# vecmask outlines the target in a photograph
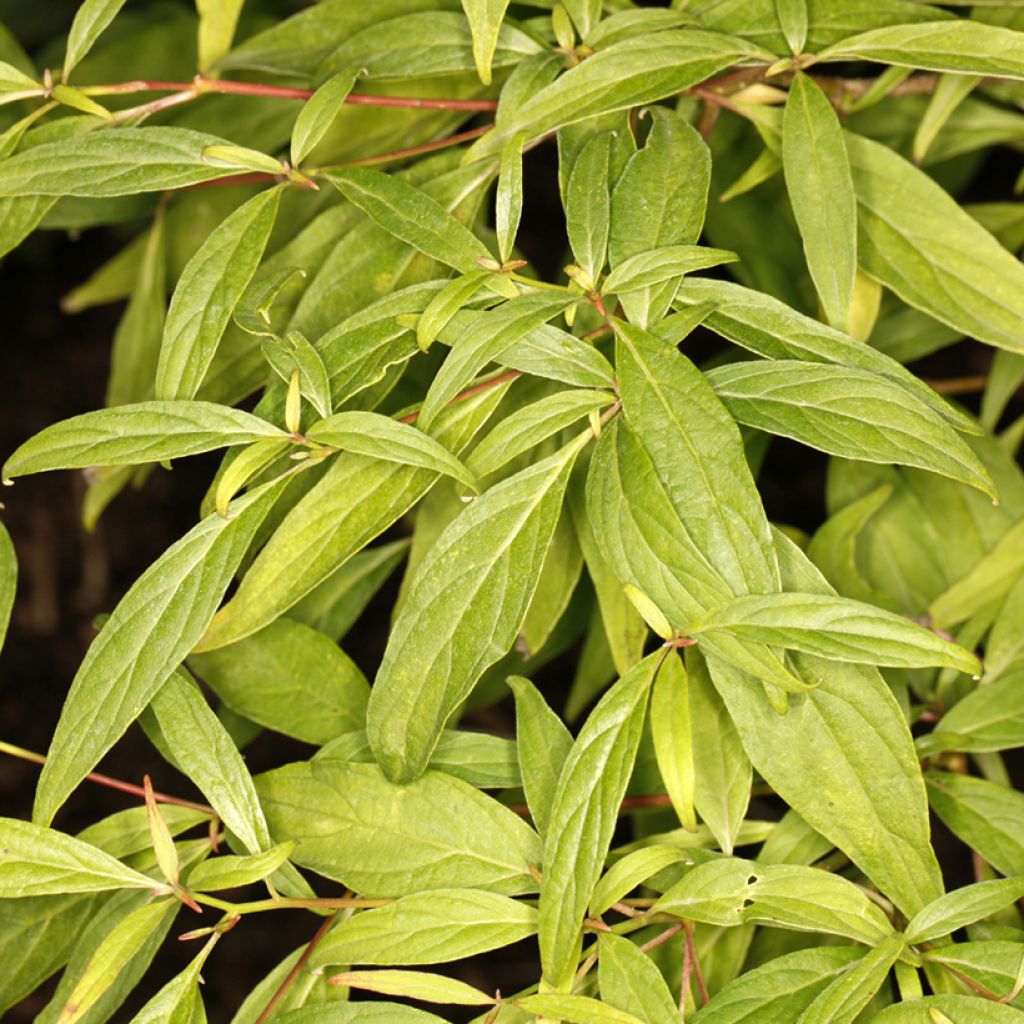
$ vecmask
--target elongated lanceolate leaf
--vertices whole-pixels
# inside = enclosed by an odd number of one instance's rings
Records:
[[[952,933],[959,928],[991,915],[1014,903],[1024,895],[1024,877],[988,880],[973,884],[944,895],[918,912],[908,923],[905,932],[907,942],[915,944],[931,941]]]
[[[678,1024],[679,1012],[665,979],[650,957],[629,939],[609,933],[602,933],[599,939],[599,984],[602,1000],[618,1010],[631,1013],[650,1024]]]
[[[508,6],[509,0],[462,0],[462,5],[471,28],[473,43],[473,55],[479,77],[484,84],[490,84],[492,74],[491,65],[497,43],[503,17]]]
[[[4,479],[51,470],[141,464],[198,454],[228,446],[247,444],[265,438],[286,438],[283,430],[252,414],[226,406],[197,401],[162,401],[137,403],[86,413],[46,428],[16,450],[3,467]]]
[[[329,130],[355,83],[358,76],[355,71],[342,71],[332,77],[317,89],[314,95],[307,101],[296,120],[292,133],[291,150],[291,163],[298,167]]]
[[[124,4],[126,0],[85,0],[77,11],[68,36],[63,73],[65,81],[74,68],[92,47],[98,37],[114,19]]]
[[[0,649],[2,649],[6,635],[16,592],[18,573],[17,557],[9,534],[5,525],[0,520]]]
[[[420,566],[394,626],[371,695],[366,729],[375,754],[389,779],[406,782],[418,777],[425,767],[442,728],[486,668],[505,654],[512,646],[525,617],[560,510],[569,472],[581,445],[578,439],[552,456],[494,486],[462,512],[439,537]]]
[[[371,971],[348,971],[333,977],[332,982],[348,987],[428,1002],[455,1005],[489,1005],[494,1003],[494,998],[463,982],[440,975],[424,972],[401,970],[375,970]]]

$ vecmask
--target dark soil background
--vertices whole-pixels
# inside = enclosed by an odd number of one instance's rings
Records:
[[[182,460],[171,473],[157,471],[141,491],[127,491],[111,505],[92,534],[82,531],[79,512],[85,483],[76,472],[27,477],[2,494],[5,520],[18,552],[21,576],[10,635],[0,658],[0,738],[36,751],[45,752],[71,679],[94,633],[91,623],[95,615],[109,611],[141,572],[196,521],[199,502],[216,464],[215,456]],[[0,264],[4,340],[0,352],[3,403],[0,407],[0,459],[47,424],[102,406],[111,338],[121,310],[120,304],[69,317],[60,311],[60,298],[123,243],[123,233],[99,228],[76,238],[58,232],[40,232]],[[209,964],[204,995],[211,1022],[226,1022],[249,990],[288,951],[309,939],[317,924],[310,915],[298,912],[250,916],[234,931]],[[824,458],[792,443],[774,443],[762,473],[767,508],[772,518],[811,530],[822,520]],[[544,269],[557,269],[550,257],[564,248],[552,146],[531,153],[526,180],[545,184],[528,195],[522,247]],[[198,796],[162,761],[136,726],[100,766],[107,773],[139,784],[146,771],[156,786],[183,796]],[[30,49],[65,30],[78,4],[54,0],[36,5],[0,0],[0,15]],[[57,827],[70,832],[134,803],[132,797],[84,783],[57,819]],[[35,766],[0,755],[0,816],[29,817],[37,770]],[[115,1019],[127,1021],[156,988],[184,966],[195,947],[167,941],[147,979]],[[985,372],[989,356],[980,346],[964,345],[939,354],[918,370],[928,376],[960,376]],[[382,648],[384,616],[374,619],[372,606],[362,629],[354,631],[345,649],[372,674]],[[265,734],[246,753],[253,771],[309,754],[308,748]],[[997,153],[974,199],[1003,199],[1009,197],[1015,168]],[[3,1017],[12,1023],[32,1020],[52,993],[53,982]],[[506,952],[500,961],[505,983],[515,982],[515,957]],[[171,934],[195,926],[185,910]],[[565,663],[551,670],[552,677],[569,677]]]

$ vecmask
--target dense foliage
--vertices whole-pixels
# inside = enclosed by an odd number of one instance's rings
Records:
[[[306,909],[311,938],[251,991],[234,1024],[428,1024],[445,1020],[598,1024],[982,1024],[1024,1021],[1024,802],[1002,752],[1024,746],[1024,479],[1015,460],[1024,420],[997,430],[1024,375],[1024,219],[1019,201],[960,204],[997,154],[1024,141],[1024,8],[1013,2],[941,7],[910,0],[684,0],[648,7],[624,0],[323,0],[284,15],[273,3],[85,0],[68,35],[30,59],[9,30],[0,33],[0,253],[39,229],[133,228],[137,235],[68,296],[68,311],[128,300],[112,345],[106,407],[47,427],[7,458],[4,480],[49,470],[88,469],[87,527],[123,489],[185,456],[227,449],[193,528],[143,573],[102,623],[71,685],[38,784],[33,821],[0,818],[0,1009],[64,971],[39,1022],[98,1024],[115,1016],[168,935],[194,939],[199,951],[185,972],[152,991],[134,1022],[206,1020],[199,972],[213,972],[248,915]],[[71,836],[51,823],[134,722],[209,805],[137,789],[136,804]],[[812,534],[767,518],[758,485],[775,435],[828,454],[827,515]],[[903,365],[955,345],[995,348],[978,415],[950,399],[972,380],[926,381]],[[516,246],[525,200],[556,188],[566,222],[545,227],[558,250],[531,265]],[[387,644],[371,684],[341,646],[373,597]],[[240,751],[263,729],[308,743],[309,757],[252,777]],[[0,622],[6,623],[15,589],[15,553],[0,527]],[[534,983],[517,992],[500,964],[529,962]],[[956,840],[937,859],[928,808]]]

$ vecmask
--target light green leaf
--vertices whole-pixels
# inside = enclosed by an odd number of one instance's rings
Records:
[[[184,268],[171,301],[163,334],[155,387],[157,397],[163,399],[193,398],[200,387],[235,308],[252,279],[261,260],[275,221],[282,190],[275,188],[258,194],[238,208],[209,235]]]
[[[824,932],[847,937],[872,946],[892,934],[892,926],[882,911],[853,883],[842,877],[821,869],[796,865],[767,865],[731,858],[721,858],[697,865],[663,895],[656,905],[659,910],[685,919],[728,927],[746,923],[763,924],[800,931]]]
[[[275,1024],[344,1024],[448,1024],[439,1017],[419,1009],[396,1003],[375,1001],[351,1003],[346,1002],[312,1005],[286,1013],[276,1019]]]
[[[694,802],[702,821],[708,826],[724,853],[731,854],[748,807],[752,780],[752,768],[734,724],[712,682],[705,661],[695,647],[686,652],[686,667],[691,720],[700,725],[693,732],[695,775]]]
[[[469,23],[473,40],[473,55],[479,77],[484,84],[491,84],[491,63],[497,44],[502,21],[510,0],[462,0],[462,5]]]
[[[361,671],[328,637],[302,623],[282,618],[243,640],[207,653],[191,655],[189,665],[233,711],[260,725],[310,743],[322,744],[364,725],[369,688]]]
[[[953,833],[1000,872],[1007,875],[1024,875],[1024,836],[1021,831],[1021,822],[1024,818],[1024,794],[989,781],[960,774],[934,771],[925,774],[929,801],[936,814]]]
[[[1003,1024],[1023,1024],[1024,1014],[1019,1010],[975,996],[955,995],[934,995],[923,998],[894,1004],[869,1019],[868,1024],[947,1024]]]
[[[217,137],[177,127],[147,127],[97,131],[42,144],[15,155],[0,164],[0,196],[63,196],[108,197],[176,189],[237,173],[237,166],[215,166],[203,159],[204,150],[224,143]]]
[[[557,316],[571,303],[568,295],[553,296],[542,291],[520,296],[492,310],[476,314],[451,342],[451,350],[430,385],[421,407],[419,421],[424,429],[429,429],[443,407],[452,399],[490,362],[503,356],[506,351]],[[452,329],[462,328],[463,319],[457,316],[452,322]]]
[[[62,78],[66,80],[73,69],[86,55],[102,32],[108,27],[124,5],[125,0],[84,0],[77,10],[68,38]]]
[[[632,1014],[614,1008],[593,998],[580,995],[550,993],[525,996],[515,1000],[514,1005],[545,1019],[564,1021],[570,1024],[646,1024]]]
[[[335,458],[321,481],[295,506],[250,567],[235,596],[217,616],[196,650],[205,651],[225,646],[260,630],[340,569],[347,560],[404,514],[438,478],[437,473],[348,453]],[[431,435],[456,455],[488,418],[506,390],[507,384],[490,389],[450,407],[439,418]]]
[[[1024,877],[988,880],[969,885],[940,897],[917,913],[908,923],[905,930],[907,942],[915,945],[937,939],[950,934],[960,928],[992,915],[1014,903],[1024,895]]]
[[[461,461],[436,440],[416,427],[376,413],[351,411],[337,413],[315,424],[306,432],[306,436],[319,443],[371,457],[413,466],[453,477],[476,493],[480,488],[477,478]]]
[[[896,934],[884,940],[875,948],[869,951],[845,973],[831,982],[798,1017],[798,1024],[851,1024],[882,986],[890,970],[906,946],[903,936]]]
[[[1024,746],[1024,688],[1021,684],[1021,673],[1014,671],[994,682],[982,685],[958,702],[940,721],[934,731],[919,740],[919,750],[932,752],[948,750],[982,753],[997,751]]]
[[[16,553],[8,531],[5,525],[0,520],[0,649],[2,649],[7,632],[17,587],[18,571],[18,566]]]
[[[4,479],[50,470],[143,464],[208,452],[222,447],[247,444],[265,438],[285,438],[284,431],[260,418],[244,411],[208,402],[192,401],[158,401],[137,403],[86,413],[50,426],[19,447],[3,466]]]
[[[299,331],[288,331],[283,340],[264,338],[261,343],[261,352],[276,374],[291,388],[293,375],[298,372],[298,393],[300,398],[305,398],[322,418],[332,414],[332,399],[330,378],[322,358],[316,348]],[[286,405],[285,419],[287,423],[288,417]]]
[[[460,1005],[490,1005],[495,1002],[494,998],[467,984],[452,978],[424,972],[401,970],[347,971],[332,978],[332,982],[352,988],[433,1003]]]
[[[216,144],[205,147],[202,152],[204,162],[219,166],[231,167],[263,174],[280,175],[285,174],[285,168],[281,162],[263,152],[246,147],[224,144]]]
[[[688,278],[680,289],[679,299],[684,306],[711,303],[714,307],[703,322],[715,332],[745,348],[769,359],[796,359],[809,362],[848,366],[884,375],[894,379],[950,422],[961,432],[977,434],[980,429],[971,418],[958,411],[899,363],[881,352],[794,310],[769,295],[728,282],[701,278]]]
[[[959,105],[982,80],[980,76],[951,74],[941,75],[914,136],[912,151],[914,162],[920,165],[925,159],[931,146]]]
[[[287,481],[273,481],[232,504],[233,519],[225,519],[214,512],[170,548],[135,583],[114,610],[80,665],[63,708],[37,788],[34,821],[47,824],[75,787],[138,716],[206,629],[257,529],[286,486]]]
[[[636,253],[620,262],[603,283],[602,290],[607,292],[622,293],[651,288],[668,281],[677,279],[690,272],[732,262],[738,259],[735,253],[700,246],[680,245],[671,245]]]
[[[83,113],[103,118],[109,122],[114,123],[114,117],[107,109],[80,90],[61,84],[53,87],[51,95],[54,100],[65,106]],[[3,95],[3,101],[12,98],[8,95]]]
[[[791,657],[802,678],[819,684],[806,694],[791,696],[788,713],[780,716],[752,680],[717,661],[709,662],[712,678],[733,719],[752,764],[773,789],[816,830],[841,849],[909,916],[942,893],[941,877],[930,842],[925,795],[911,737],[899,705],[876,669],[820,659],[799,653]],[[793,544],[776,534],[785,587],[828,594],[828,585]]]
[[[606,259],[610,222],[609,163],[612,138],[611,133],[601,133],[591,137],[576,155],[569,174],[565,200],[565,212],[569,241],[576,262],[583,270],[587,280],[594,288]]]
[[[500,261],[504,264],[510,259],[521,219],[523,200],[523,172],[522,163],[523,137],[517,136],[509,140],[502,150],[495,201],[495,225]],[[480,2],[480,0],[469,0],[469,2]]]
[[[495,471],[526,451],[574,424],[584,417],[613,403],[615,397],[608,392],[589,390],[563,390],[518,409],[502,420],[476,445],[466,462],[471,471],[482,477]]]
[[[130,868],[99,848],[81,840],[41,826],[11,818],[1,818],[0,826],[0,897],[7,899],[56,894],[85,893],[128,888],[154,889],[156,885],[152,879]]]
[[[191,871],[187,880],[188,890],[201,892],[240,887],[268,878],[287,861],[295,847],[293,841],[270,847],[266,852],[250,856],[223,855],[206,860]]]
[[[859,255],[864,270],[892,290],[907,303],[963,333],[1010,351],[1021,351],[1024,334],[1024,266],[927,175],[887,147],[849,132],[846,139],[859,205]],[[989,26],[957,21],[954,25],[968,25],[981,29]]]
[[[511,676],[507,681],[514,694],[516,706],[517,752],[523,785],[535,827],[542,838],[546,836],[559,778],[573,743],[571,734],[531,681],[523,677]]]
[[[663,845],[653,845],[634,850],[615,862],[601,878],[594,888],[589,907],[590,916],[601,916],[616,903],[645,881],[665,868],[680,863],[691,863],[687,853],[678,847]]]
[[[239,16],[245,0],[195,0],[199,17],[198,48],[198,58],[199,70],[204,73],[209,71],[229,52]]]
[[[161,731],[178,765],[204,795],[224,823],[252,855],[268,849],[271,843],[265,818],[244,760],[222,724],[205,700],[197,686],[180,672],[175,672],[152,698],[152,707]]]
[[[933,600],[928,610],[936,626],[945,629],[969,619],[982,607],[1008,593],[1024,571],[1024,520],[1010,528],[971,570]]]
[[[791,85],[783,119],[782,146],[783,168],[790,200],[802,239],[806,260],[828,322],[841,330],[849,331],[852,295],[857,267],[857,205],[843,134],[836,111],[820,87],[808,75],[798,74]]]
[[[684,827],[692,831],[697,827],[694,799],[696,785],[694,723],[692,719],[687,674],[678,653],[671,653],[664,661],[653,685],[650,708],[650,721],[658,768],[677,816]],[[706,723],[698,722],[698,728],[704,728]]]
[[[292,764],[257,777],[256,786],[273,835],[298,841],[294,863],[343,882],[365,896],[391,898],[417,892],[455,887],[484,889],[508,896],[528,892],[536,888],[528,869],[540,862],[540,838],[513,812],[462,781],[432,769],[410,784],[400,786],[389,783],[376,765],[345,763],[326,759]]]
[[[474,297],[493,275],[493,271],[485,270],[478,270],[461,275],[448,282],[430,301],[417,322],[416,332],[417,344],[425,352],[456,313]]]
[[[986,940],[938,945],[922,953],[924,961],[948,966],[984,985],[990,991],[1005,997],[1014,990],[1024,958],[1024,949],[1019,941]],[[1023,1002],[1019,994],[1011,1003],[1019,1008]]]
[[[808,17],[807,0],[775,0],[776,12],[781,30],[793,54],[798,55],[802,54],[806,40],[808,28]]]
[[[742,974],[716,994],[693,1018],[693,1024],[777,1024],[781,1021],[796,1021],[801,1013],[829,984],[832,979],[845,976],[853,964],[865,955],[862,947],[840,946],[823,946],[784,954]]]
[[[251,444],[238,452],[237,457],[230,461],[219,478],[212,493],[213,506],[219,514],[226,517],[229,504],[247,484],[269,466],[285,455],[294,443],[290,437],[268,438]],[[209,514],[211,492],[208,491],[201,508],[201,515]]]
[[[443,727],[486,669],[512,648],[536,588],[546,551],[558,519],[569,472],[581,445],[578,439],[546,459],[497,484],[474,501],[441,534],[418,569],[394,625],[371,694],[366,732],[385,775],[396,781],[411,781],[423,771]]]
[[[570,16],[580,37],[586,39],[590,34],[602,17],[602,0],[562,0],[562,4]]]
[[[862,60],[942,72],[956,72],[1019,79],[1024,79],[1024,33],[1010,29],[966,19],[892,25],[853,35],[822,50],[817,56],[820,61],[839,61]]]
[[[750,44],[737,38],[698,30],[688,30],[684,32],[648,33],[614,43],[576,66],[528,98],[469,150],[466,161],[498,154],[509,139],[522,132],[531,140],[556,129],[598,115],[645,105],[675,94],[711,77],[735,62],[767,56]]]
[[[396,176],[361,168],[351,168],[332,172],[325,176],[350,201],[361,209],[388,232],[430,257],[463,273],[469,273],[481,269],[479,261],[493,258],[483,243],[437,201],[413,185]]]
[[[539,939],[544,976],[553,986],[566,984],[575,969],[584,915],[602,870],[638,749],[651,685],[664,654],[657,651],[633,667],[608,691],[585,722],[564,764],[550,814],[543,859],[544,867],[541,890]]]
[[[304,105],[293,126],[290,152],[292,165],[298,167],[322,139],[330,128],[352,89],[358,77],[358,71],[349,70],[340,72],[327,80]]]
[[[468,889],[442,889],[405,896],[387,905],[362,912],[335,925],[318,945],[309,962],[311,967],[333,964],[408,965],[435,964],[458,960],[512,944],[536,933],[538,912],[527,904],[490,892]]]
[[[679,1024],[679,1010],[660,971],[653,961],[630,940],[610,933],[603,933],[599,935],[598,947],[599,987],[602,1000],[616,1009],[634,1014],[648,1024]]]

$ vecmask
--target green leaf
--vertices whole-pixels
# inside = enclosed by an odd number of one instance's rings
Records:
[[[936,814],[953,833],[1000,872],[1007,875],[1024,875],[1024,837],[1021,833],[1020,823],[1024,814],[1024,794],[989,781],[960,774],[935,771],[925,774],[929,801]]]
[[[937,136],[943,129],[957,108],[970,93],[982,81],[981,76],[951,74],[941,75],[914,136],[913,147],[913,161],[920,165],[925,159],[932,144]]]
[[[658,651],[633,667],[608,691],[585,722],[564,763],[552,806],[544,849],[544,870],[541,888],[539,938],[544,976],[552,985],[565,985],[575,970],[583,918],[602,870],[639,745],[650,688],[664,654]]]
[[[245,886],[269,877],[288,860],[295,847],[295,843],[287,842],[270,848],[265,852],[250,856],[223,855],[209,859],[196,866],[189,874],[187,884],[190,891],[214,891]]]
[[[18,566],[16,553],[8,531],[5,525],[0,520],[0,649],[2,649],[6,635],[10,619],[17,587]]]
[[[285,432],[257,416],[230,407],[197,401],[159,401],[137,403],[86,413],[50,426],[19,447],[3,466],[4,479],[50,470],[143,464],[208,452],[222,447],[247,444],[265,438],[285,438]]]
[[[1015,988],[1022,962],[1022,948],[1020,942],[991,940],[954,943],[937,946],[930,950],[923,952],[922,956],[926,963],[931,962],[950,967],[982,984],[992,992],[1009,995]],[[1020,1008],[1021,1000],[1019,996],[1010,1003]]]
[[[685,851],[673,846],[655,845],[641,848],[627,854],[615,862],[601,878],[594,888],[589,907],[589,914],[595,917],[603,914],[642,883],[667,867],[681,863],[691,863]]]
[[[218,936],[208,941],[199,954],[193,958],[187,967],[164,985],[132,1019],[131,1024],[195,1024],[194,1014],[197,1003],[202,1003],[199,993],[200,971],[217,941]]]
[[[610,223],[609,163],[612,138],[611,133],[600,133],[592,137],[576,155],[568,179],[565,202],[565,212],[569,242],[576,261],[593,288],[605,263]]]
[[[834,978],[846,976],[853,964],[865,955],[862,947],[840,946],[821,946],[781,955],[741,975],[714,995],[693,1019],[694,1024],[771,1024],[782,1021],[795,1021]]]
[[[736,728],[711,680],[705,661],[695,647],[686,653],[686,666],[691,721],[702,724],[693,731],[693,757],[695,768],[694,802],[702,821],[708,826],[724,853],[731,855],[751,797],[752,768]]]
[[[1024,522],[1019,522],[1010,528],[971,570],[933,600],[928,610],[936,626],[945,629],[967,620],[986,604],[1007,594],[1016,583],[1024,570]]]
[[[841,126],[832,104],[818,85],[807,75],[798,74],[790,88],[783,119],[782,145],[783,167],[788,193],[801,236],[808,266],[828,322],[841,330],[849,331],[852,296],[857,266],[857,209],[852,178]]]
[[[480,260],[493,259],[485,245],[437,201],[415,186],[395,176],[362,168],[350,168],[331,172],[324,176],[350,201],[361,209],[389,233],[430,257],[463,273],[480,270]]]
[[[694,802],[696,784],[694,726],[691,714],[688,679],[680,657],[676,654],[669,654],[662,665],[652,688],[650,718],[652,734],[658,768],[677,816],[684,827],[693,832],[697,825]]]
[[[832,981],[800,1015],[798,1024],[851,1024],[868,1004],[881,987],[897,959],[904,950],[905,944],[903,936],[896,934],[884,940],[875,948],[868,952],[844,974]]]
[[[376,413],[351,411],[337,413],[315,424],[306,432],[306,436],[319,443],[371,457],[413,466],[452,477],[475,492],[479,492],[480,486],[476,476],[455,456],[436,440],[416,427]]]
[[[1024,877],[983,881],[969,885],[940,897],[917,913],[908,923],[905,930],[907,942],[913,944],[929,942],[950,934],[960,928],[995,914],[1024,896]]]
[[[260,725],[310,743],[321,744],[364,725],[369,686],[360,670],[328,637],[302,623],[282,618],[243,640],[207,653],[191,655],[189,665],[233,711]]]
[[[599,986],[602,1000],[618,1010],[633,1014],[648,1024],[679,1024],[679,1010],[661,973],[650,958],[628,939],[608,933],[601,933],[598,942]]]
[[[530,141],[556,129],[602,114],[646,105],[683,91],[707,79],[736,62],[765,56],[757,48],[738,38],[696,30],[681,32],[647,33],[614,43],[581,63],[529,97],[468,151],[466,161],[498,154],[509,139],[522,132]]]
[[[416,329],[417,344],[425,352],[459,310],[474,297],[493,275],[493,270],[478,270],[461,275],[451,280],[430,300],[419,319]]]
[[[602,16],[602,5],[601,0],[562,0],[562,4],[570,16],[581,38],[587,38],[600,20]]]
[[[115,925],[91,955],[85,968],[68,995],[59,1019],[60,1024],[73,1024],[83,1019],[90,1010],[118,980],[145,942],[157,933],[163,925],[169,925],[179,905],[176,900],[164,900],[146,904],[134,910]]]
[[[1019,261],[927,175],[882,144],[848,133],[846,139],[859,205],[859,255],[864,270],[896,293],[903,301],[958,330],[1003,349],[1022,352],[1024,313],[1021,296],[1024,285],[1024,270]]]
[[[510,259],[521,219],[523,202],[523,169],[522,165],[523,137],[517,136],[509,140],[502,150],[495,201],[495,226],[500,260],[503,265]],[[481,0],[467,0],[478,4]]]
[[[317,349],[299,331],[288,331],[284,339],[274,339],[264,338],[260,347],[264,357],[278,376],[288,385],[291,394],[292,378],[298,373],[298,397],[307,399],[321,417],[331,416],[332,410],[331,384],[327,369]],[[287,404],[284,421],[288,421]]]
[[[433,964],[458,960],[510,945],[536,933],[538,912],[528,905],[498,894],[473,889],[442,889],[405,896],[385,906],[362,912],[335,925],[318,945],[309,961],[311,967],[333,964],[408,965]]]
[[[746,923],[763,924],[800,931],[823,932],[847,937],[873,946],[892,934],[892,926],[882,911],[853,882],[821,869],[796,865],[764,865],[732,858],[721,858],[697,865],[663,895],[655,906],[661,911],[685,919],[728,927]]]
[[[252,855],[268,849],[271,844],[267,824],[249,773],[241,756],[227,732],[196,686],[180,672],[175,672],[152,698],[152,707],[161,730],[178,765],[204,795],[224,823]]]
[[[213,491],[213,506],[219,514],[226,517],[229,504],[248,483],[287,453],[294,443],[290,437],[268,438],[249,445],[237,453],[237,457],[230,461],[219,478]],[[209,490],[201,508],[201,514],[209,514]]]
[[[396,620],[371,693],[367,725],[370,743],[386,775],[397,782],[419,777],[447,720],[471,691],[483,671],[511,649],[536,588],[546,550],[559,515],[568,475],[581,444],[577,439],[553,455],[494,486],[463,511],[438,538],[419,567]]]
[[[569,1022],[569,1024],[646,1024],[632,1014],[614,1008],[593,998],[580,995],[550,993],[525,996],[515,999],[514,1005],[541,1018]]]
[[[659,248],[640,252],[623,260],[608,276],[602,286],[602,290],[619,294],[648,289],[683,276],[689,272],[735,261],[738,257],[735,253],[698,246],[678,245]]]
[[[933,732],[919,740],[919,749],[935,752],[949,750],[981,753],[997,751],[1024,746],[1024,689],[1021,685],[1021,675],[1015,670],[993,683],[981,685],[957,703],[940,721]]]
[[[955,72],[1024,79],[1024,33],[971,20],[957,19],[953,20],[888,26],[854,35],[822,50],[818,55],[818,61],[864,60],[941,72]]]
[[[151,889],[155,887],[154,880],[130,868],[95,846],[51,829],[10,818],[1,818],[0,823],[0,897],[7,899],[54,894],[85,893],[127,888]]]
[[[225,646],[247,636],[267,625],[342,567],[347,560],[404,514],[439,477],[434,472],[346,453],[334,459],[326,474],[286,517],[244,577],[234,598],[218,615],[196,649],[203,652]],[[439,418],[431,435],[456,455],[492,413],[508,384],[482,392],[449,408]]]
[[[200,72],[205,73],[211,70],[230,50],[239,16],[245,0],[195,0],[199,19],[198,42],[198,64]]]
[[[494,472],[526,451],[576,423],[584,417],[613,403],[615,397],[608,392],[591,390],[563,390],[518,409],[502,420],[475,446],[466,463],[471,471],[482,477]]]
[[[108,27],[124,5],[125,0],[84,0],[77,10],[68,38],[62,76],[65,81],[73,69],[86,55],[102,32]]]
[[[524,788],[535,827],[542,838],[546,836],[558,781],[573,743],[572,736],[559,717],[553,712],[532,682],[524,677],[510,676],[507,681],[514,694],[516,707],[517,754]]]
[[[620,264],[639,254],[672,246],[690,246],[698,240],[703,226],[710,180],[711,158],[707,145],[696,130],[677,114],[661,107],[653,107],[647,112],[652,124],[644,147],[630,157],[613,189],[609,253],[613,279],[621,273]],[[670,280],[661,285],[619,295],[630,320],[643,328],[660,318],[667,310],[679,284]]]
[[[343,882],[365,896],[395,897],[417,892],[455,887],[483,889],[508,896],[528,892],[535,888],[529,866],[540,863],[540,838],[513,812],[462,781],[432,769],[410,784],[399,786],[389,782],[376,765],[320,760],[292,764],[257,777],[255,783],[273,835],[298,841],[294,863]]]
[[[887,464],[896,463],[930,470],[975,487],[994,497],[994,485],[986,468],[948,423],[889,377],[845,366],[840,371],[824,364],[784,360],[735,362],[712,370],[707,377],[732,415],[741,423],[788,437],[842,457]]]
[[[1019,1010],[975,996],[953,995],[935,995],[891,1005],[871,1018],[867,1024],[947,1024],[1003,1024],[1021,1024],[1024,1014]],[[937,1018],[932,1010],[943,1015]]]
[[[799,653],[792,656],[801,677],[819,684],[807,693],[791,696],[788,713],[780,716],[753,680],[717,661],[709,661],[712,678],[727,707],[753,766],[775,791],[815,829],[843,851],[909,916],[942,893],[941,877],[930,842],[926,802],[912,740],[899,705],[876,669],[820,659]],[[776,534],[785,587],[828,594],[829,587],[793,543]]]
[[[206,518],[163,554],[136,582],[114,610],[80,666],[63,707],[37,788],[34,821],[47,824],[75,787],[138,716],[205,631],[257,529],[281,493],[287,481],[273,481],[232,504],[232,520],[214,514]]]
[[[980,662],[970,653],[906,618],[858,601],[816,593],[790,593],[769,596],[751,595],[738,597],[728,604],[707,613],[688,626],[686,632],[699,638],[701,634],[724,632],[743,638],[802,651],[832,660],[903,667],[943,666],[974,674],[980,673]]]
[[[292,165],[298,167],[325,136],[342,108],[358,77],[358,71],[349,70],[340,72],[327,80],[304,105],[296,119],[292,132],[290,156]]]
[[[155,387],[157,397],[163,399],[188,399],[194,397],[203,381],[234,310],[253,277],[262,257],[275,221],[281,195],[281,189],[273,188],[256,195],[237,209],[210,234],[185,266],[174,292],[165,323]]]
[[[440,1018],[424,1011],[396,1003],[375,1001],[352,1003],[344,1002],[309,1006],[286,1013],[276,1019],[281,1024],[448,1024]]]
[[[462,0],[462,5],[469,23],[472,34],[474,59],[479,77],[484,84],[491,84],[491,63],[497,44],[502,22],[510,0]]]
[[[780,27],[788,45],[794,55],[799,55],[803,52],[806,41],[808,28],[808,17],[807,0],[775,0],[776,11]]]
[[[711,303],[715,306],[703,322],[711,329],[744,348],[770,359],[796,359],[813,363],[836,364],[874,372],[894,379],[962,432],[977,434],[980,429],[971,418],[958,411],[899,363],[875,349],[801,314],[768,295],[729,282],[689,277],[680,289],[679,298],[684,305]]]
[[[553,296],[542,291],[520,296],[493,309],[476,315],[452,340],[450,352],[428,388],[420,410],[419,421],[424,429],[429,429],[444,406],[450,401],[490,362],[501,357],[506,351],[557,316],[570,304],[571,298],[566,295]],[[457,329],[463,325],[460,317],[453,320],[452,327]]]
[[[494,998],[463,982],[439,975],[407,970],[347,971],[331,979],[333,983],[386,995],[399,996],[425,1002],[455,1005],[491,1005],[495,1002]]]
[[[265,153],[250,148],[226,144],[215,144],[204,148],[202,154],[203,161],[218,166],[231,167],[268,175],[281,175],[286,172],[282,163]]]
[[[224,144],[217,137],[177,127],[147,127],[97,131],[39,145],[0,162],[0,196],[63,196],[108,197],[176,189],[237,173],[237,166],[216,166],[204,160],[203,153],[210,147]]]

